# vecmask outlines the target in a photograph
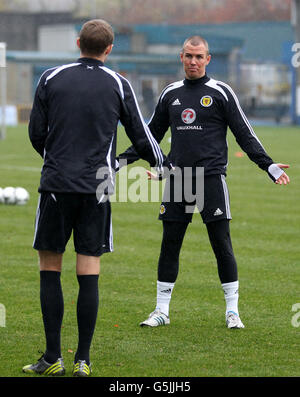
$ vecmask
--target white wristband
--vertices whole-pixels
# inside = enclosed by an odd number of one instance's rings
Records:
[[[274,178],[276,180],[285,172],[279,167],[275,164],[274,163],[272,164],[268,167],[268,171]]]

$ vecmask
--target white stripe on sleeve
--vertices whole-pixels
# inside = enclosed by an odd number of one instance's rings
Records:
[[[243,111],[241,107],[238,99],[236,95],[230,86],[225,83],[218,81],[217,83],[224,86],[225,87],[229,90],[233,97],[237,107],[241,115],[251,134],[258,142],[264,150],[265,150],[262,144],[255,133],[252,127]]]
[[[81,65],[81,63],[73,63],[69,64],[63,65],[55,69],[46,79],[45,85],[46,83],[47,85],[47,82],[63,70],[67,69],[68,68],[76,66]]]
[[[108,68],[104,66],[99,66],[99,68],[103,70],[107,73],[111,75],[117,82],[119,87],[122,99],[124,99],[124,92],[122,83],[120,78],[117,73]]]
[[[126,80],[128,83],[135,101],[135,102],[138,112],[140,119],[144,128],[144,130],[152,148],[152,150],[157,161],[157,166],[161,168],[162,168],[163,160],[163,156],[160,148],[158,144],[154,138],[148,126],[145,122],[140,110],[136,97],[136,96],[132,87],[128,80]]]
[[[128,84],[132,93],[135,102],[139,117],[144,128],[144,130],[149,141],[155,158],[156,158],[157,166],[161,166],[162,169],[163,160],[163,156],[160,148],[156,141],[152,135],[149,128],[145,122],[140,110],[134,91],[129,81],[123,77],[122,77]],[[98,67],[109,74],[117,81],[121,95],[122,98],[124,99],[125,96],[122,82],[120,76],[115,72],[106,67],[102,66]]]

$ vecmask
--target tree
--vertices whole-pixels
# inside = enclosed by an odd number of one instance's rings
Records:
[[[0,0],[0,11],[13,9],[17,10],[50,11],[70,11],[77,16],[87,18],[101,18],[106,19],[111,23],[115,25],[127,25],[141,23],[195,24],[208,23],[217,23],[251,21],[276,20],[289,20],[290,16],[291,0],[183,0],[179,1],[171,0],[93,0],[86,1],[82,0]]]
[[[188,0],[177,1],[171,0],[109,0],[95,0],[87,2],[83,2],[79,0],[81,7],[81,14],[90,15],[89,8],[93,2],[97,17],[102,17],[117,25],[133,24],[138,23],[159,23],[182,24],[217,23],[247,21],[278,20],[285,20],[289,19],[290,15],[291,0]]]

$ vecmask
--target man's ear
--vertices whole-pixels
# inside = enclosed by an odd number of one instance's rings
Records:
[[[106,57],[111,53],[113,46],[113,44],[112,44],[108,46],[105,51],[104,54]]]
[[[80,38],[78,37],[76,41],[77,46],[80,50]]]

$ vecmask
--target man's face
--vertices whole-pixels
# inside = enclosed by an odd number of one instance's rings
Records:
[[[187,43],[183,50],[180,54],[181,61],[183,65],[186,77],[188,79],[192,80],[197,79],[205,75],[206,67],[210,63],[211,55],[207,55],[207,49],[204,44],[200,44],[196,46],[194,46],[189,43]]]

